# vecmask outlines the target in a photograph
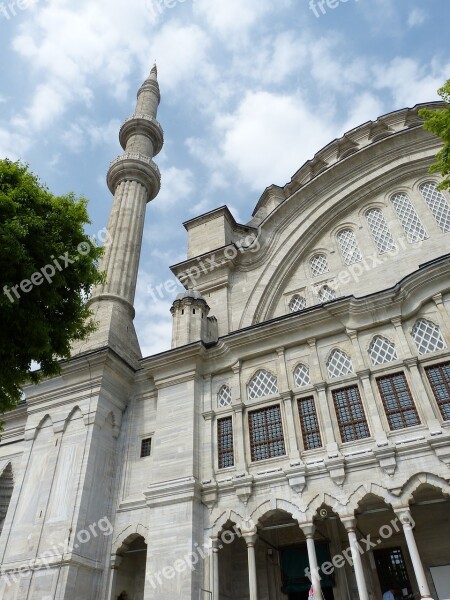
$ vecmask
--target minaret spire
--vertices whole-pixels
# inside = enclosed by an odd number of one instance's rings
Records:
[[[107,176],[107,182],[114,199],[108,225],[108,238],[110,242],[105,248],[100,270],[106,271],[106,283],[94,289],[90,303],[94,319],[98,324],[98,329],[86,341],[79,344],[73,349],[75,353],[83,352],[109,346],[127,360],[134,360],[140,357],[140,350],[133,324],[134,314],[134,301],[145,217],[146,204],[156,197],[160,189],[160,171],[152,159],[161,151],[163,144],[163,130],[156,119],[160,98],[156,64],[138,91],[135,113],[124,121],[119,133],[119,139],[124,152],[111,163]]]

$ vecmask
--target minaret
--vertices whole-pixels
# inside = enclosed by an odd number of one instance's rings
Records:
[[[107,346],[129,361],[133,361],[141,357],[139,345],[133,324],[134,314],[134,301],[145,217],[146,204],[156,197],[160,189],[160,171],[152,159],[163,147],[163,130],[156,119],[160,98],[160,92],[157,77],[157,68],[154,64],[149,76],[138,91],[135,113],[125,121],[120,130],[119,137],[124,153],[111,163],[107,176],[107,182],[114,199],[108,225],[107,242],[101,264],[101,270],[106,272],[106,283],[94,289],[90,302],[93,318],[98,324],[97,330],[85,341],[75,345],[73,355]]]

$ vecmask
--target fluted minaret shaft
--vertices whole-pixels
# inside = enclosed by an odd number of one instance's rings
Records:
[[[160,171],[152,159],[159,153],[163,145],[163,132],[156,118],[160,97],[156,66],[154,66],[149,76],[138,91],[135,113],[125,121],[120,130],[119,139],[125,152],[111,163],[107,176],[107,182],[114,199],[108,225],[108,242],[101,264],[101,270],[106,273],[106,282],[94,289],[90,303],[90,307],[98,324],[98,329],[77,351],[84,351],[105,346],[111,346],[122,355],[128,353],[140,354],[132,322],[134,317],[134,303],[146,208],[147,203],[156,197],[160,188]]]

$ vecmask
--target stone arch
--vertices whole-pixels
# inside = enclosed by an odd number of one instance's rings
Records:
[[[7,461],[2,467],[0,475],[0,532],[1,534],[9,507],[14,487],[14,475],[11,461]]]
[[[63,431],[67,431],[66,430],[69,424],[72,420],[74,420],[76,414],[79,413],[84,423],[84,417],[83,413],[80,408],[77,404],[77,406],[73,407],[64,421],[64,426]]]
[[[139,523],[135,523],[129,525],[118,534],[115,538],[112,545],[111,553],[120,555],[122,553],[126,550],[125,546],[127,546],[140,537],[147,543],[148,535],[149,532],[147,527]]]
[[[407,506],[413,497],[413,493],[423,485],[428,485],[443,493],[444,496],[450,496],[450,483],[440,476],[430,473],[423,472],[414,475],[407,480],[401,488],[400,497],[402,501]]]
[[[302,518],[303,512],[300,507],[293,503],[284,499],[274,498],[264,502],[255,508],[249,518],[254,522],[255,526],[260,520],[264,516],[271,512],[281,511],[292,516],[293,520],[298,520]]]
[[[210,537],[215,538],[220,536],[220,534],[227,523],[233,522],[238,525],[245,520],[245,517],[241,515],[232,509],[228,509],[220,514],[215,520],[212,525],[210,529]]]

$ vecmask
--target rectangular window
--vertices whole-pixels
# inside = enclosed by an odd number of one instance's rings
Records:
[[[285,455],[285,448],[280,406],[278,405],[250,412],[249,415],[249,428],[251,447],[251,455],[252,461],[258,461],[266,459]]]
[[[151,452],[151,445],[152,439],[150,438],[145,438],[147,439],[142,439],[141,444],[141,450],[140,457],[142,458],[150,456]]]
[[[426,373],[433,391],[435,397],[444,420],[450,420],[450,362],[426,368]]]
[[[218,447],[218,467],[221,469],[234,466],[233,432],[232,417],[226,417],[218,420],[217,423]]]
[[[315,407],[314,398],[312,397],[303,398],[298,400],[298,405],[303,441],[305,450],[308,450],[322,447],[322,444],[319,425]]]
[[[396,374],[377,378],[377,383],[391,430],[396,430],[415,426],[420,424],[420,420],[405,376],[402,372]]]
[[[337,417],[341,436],[343,442],[348,442],[370,437],[370,434],[359,391],[358,386],[351,386],[338,390],[334,390],[332,393]]]

